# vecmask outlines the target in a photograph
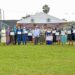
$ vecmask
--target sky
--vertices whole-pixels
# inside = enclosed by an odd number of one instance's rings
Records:
[[[75,21],[75,0],[0,0],[0,8],[2,11],[1,10],[2,14],[3,15],[3,11],[4,13],[4,15],[3,17],[2,15],[2,19],[7,19],[5,20],[10,19],[18,19],[18,20],[27,15],[34,15],[36,13],[42,12],[42,6],[46,4],[50,7],[50,10],[48,14],[55,17],[62,19],[65,19],[69,21]]]

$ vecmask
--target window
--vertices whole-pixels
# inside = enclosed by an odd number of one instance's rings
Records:
[[[47,18],[47,22],[50,22],[50,18]]]
[[[31,22],[34,22],[34,19],[31,19]]]

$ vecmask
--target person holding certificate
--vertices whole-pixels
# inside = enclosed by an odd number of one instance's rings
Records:
[[[17,29],[17,42],[19,46],[21,43],[21,28],[19,26]]]
[[[72,34],[71,30],[69,30],[67,31],[68,37],[68,39],[69,45],[73,45]]]
[[[27,40],[28,32],[25,27],[22,29],[22,40],[23,46],[25,44],[26,46]]]
[[[57,31],[56,34],[56,39],[58,46],[60,43],[60,32]]]

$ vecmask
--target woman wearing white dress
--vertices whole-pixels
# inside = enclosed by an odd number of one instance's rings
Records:
[[[1,31],[1,43],[6,43],[6,29],[4,27]]]

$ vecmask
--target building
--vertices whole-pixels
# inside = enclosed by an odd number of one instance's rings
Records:
[[[0,31],[2,27],[8,27],[8,26],[12,28],[15,24],[16,26],[16,24],[18,20],[0,20]]]
[[[58,18],[52,16],[42,12],[38,13],[34,14],[36,15],[31,15],[22,19],[18,21],[17,22],[17,26],[22,26],[20,27],[24,26],[29,29],[30,27],[31,29],[35,27],[34,26],[38,25],[40,27],[44,26],[42,27],[47,28],[49,27],[54,28],[63,28],[67,22],[64,20],[62,20]]]

